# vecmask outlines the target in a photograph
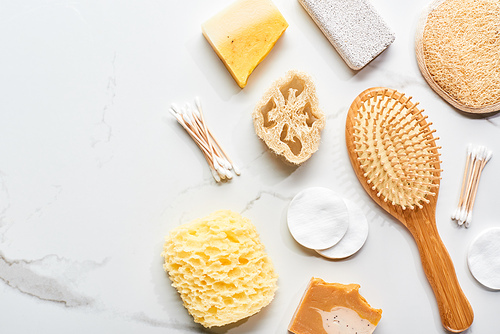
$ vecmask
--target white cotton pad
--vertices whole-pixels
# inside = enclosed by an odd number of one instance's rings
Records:
[[[500,290],[500,228],[492,228],[483,232],[474,240],[469,248],[468,255],[468,264],[470,272],[475,278],[475,279],[488,288],[496,290]]]
[[[321,255],[327,258],[334,259],[342,259],[350,256],[356,253],[364,244],[368,236],[369,226],[366,217],[359,206],[350,200],[344,200],[348,211],[349,226],[345,235],[337,244],[330,248],[322,250],[315,250]]]
[[[348,211],[343,199],[327,188],[318,187],[314,187],[303,190],[294,197],[289,206],[287,216],[288,228],[294,239],[303,246],[310,249],[324,249],[329,248],[339,242],[346,233],[349,224],[348,219]]]

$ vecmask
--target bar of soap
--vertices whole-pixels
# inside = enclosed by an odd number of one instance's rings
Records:
[[[372,308],[367,302],[359,293],[359,284],[350,284],[346,285],[338,283],[328,283],[319,278],[312,278],[306,291],[294,315],[288,328],[289,331],[295,334],[314,334],[321,333],[334,334],[338,333],[347,334],[372,334],[381,318],[382,310]]]
[[[299,0],[300,3],[315,22],[349,67],[354,70],[359,70],[365,66],[388,47],[395,40],[395,35],[376,11],[374,7],[366,0]]]
[[[203,34],[231,74],[240,88],[244,88],[250,75],[255,68],[267,55],[288,26],[288,24],[276,6],[269,0],[238,0],[202,24],[202,30]]]

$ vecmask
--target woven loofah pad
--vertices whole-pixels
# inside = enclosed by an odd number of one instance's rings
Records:
[[[417,30],[416,45],[417,58],[421,72],[432,88],[445,99],[460,110],[479,113],[496,111],[500,110],[500,0],[438,0],[431,4],[421,21],[420,26]]]
[[[318,149],[320,141],[320,133],[325,125],[325,115],[319,107],[315,86],[310,76],[303,72],[291,70],[284,77],[277,80],[266,92],[260,102],[256,105],[253,116],[255,130],[257,134],[276,154],[284,156],[286,160],[294,164],[300,164],[308,159]]]

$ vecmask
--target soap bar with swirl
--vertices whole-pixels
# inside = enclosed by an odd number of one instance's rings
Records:
[[[337,283],[328,283],[319,278],[312,278],[306,291],[293,317],[288,329],[291,332],[295,334],[316,334],[320,333],[335,334],[372,334],[381,318],[382,310],[372,308],[367,302],[359,293],[359,284],[350,284],[346,285]]]

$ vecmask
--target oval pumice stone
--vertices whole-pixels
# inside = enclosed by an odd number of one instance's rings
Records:
[[[349,257],[359,251],[364,244],[368,236],[369,226],[366,217],[359,206],[355,203],[349,200],[344,199],[348,212],[349,222],[348,230],[344,236],[337,244],[330,248],[321,250],[315,250],[321,255],[330,259],[341,259]]]
[[[488,288],[495,290],[500,290],[500,228],[492,228],[483,232],[474,240],[469,248],[468,255],[468,266],[471,273],[477,281]]]
[[[325,249],[331,247],[340,241],[347,231],[349,223],[347,208],[342,198],[330,189],[319,187],[315,187],[305,189],[297,194],[290,203],[287,214],[287,221],[289,230],[295,240],[304,247],[311,249]]]

